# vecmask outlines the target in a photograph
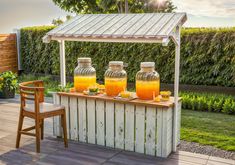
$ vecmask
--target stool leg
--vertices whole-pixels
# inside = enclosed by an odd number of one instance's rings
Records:
[[[61,115],[61,123],[63,128],[64,140],[64,144],[67,149],[68,145],[67,134],[66,118],[66,114],[65,113]]]
[[[20,141],[21,137],[21,135],[20,131],[22,130],[23,122],[24,117],[22,113],[22,110],[20,110],[19,120],[17,133],[16,144],[16,148],[19,148]]]
[[[40,153],[40,120],[36,117],[35,121],[35,125],[36,137],[36,152],[39,153]]]
[[[44,119],[42,119],[41,122],[41,138],[43,141],[44,135]]]

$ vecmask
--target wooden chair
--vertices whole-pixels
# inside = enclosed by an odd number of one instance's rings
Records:
[[[39,80],[38,81],[34,81],[26,82],[19,84],[20,94],[21,98],[21,102],[19,120],[17,133],[16,144],[16,148],[19,148],[20,141],[21,135],[22,134],[36,137],[36,150],[39,154],[40,150],[40,139],[43,139],[44,133],[43,134],[44,128],[44,119],[47,118],[55,116],[61,116],[61,124],[63,128],[64,139],[64,143],[65,147],[68,147],[67,137],[66,118],[65,108],[64,106],[47,103],[44,102],[44,92],[43,81]],[[35,126],[30,127],[28,128],[22,129],[24,116],[25,117],[29,117],[35,120]],[[35,129],[35,133],[27,132],[32,130]],[[31,101],[31,104],[27,103]]]

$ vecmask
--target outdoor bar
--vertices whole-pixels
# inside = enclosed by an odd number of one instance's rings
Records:
[[[115,148],[162,157],[167,157],[173,151],[175,153],[180,137],[181,100],[178,96],[179,84],[180,48],[180,29],[187,19],[186,13],[146,13],[144,14],[86,14],[77,16],[73,19],[61,25],[49,32],[43,37],[43,41],[48,43],[52,40],[57,40],[60,45],[60,60],[61,82],[62,86],[66,86],[65,63],[65,41],[110,42],[143,43],[160,43],[164,46],[167,46],[171,38],[175,45],[175,68],[174,91],[174,97],[170,97],[170,99],[166,101],[142,100],[139,98],[128,100],[123,100],[102,94],[94,95],[87,95],[81,92],[58,92],[53,95],[54,103],[64,105],[66,109],[66,113],[68,133],[68,138],[72,140]],[[55,136],[62,136],[61,122],[59,117],[55,117],[53,121],[54,133]]]

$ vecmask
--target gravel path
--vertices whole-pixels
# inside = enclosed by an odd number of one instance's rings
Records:
[[[178,149],[182,151],[186,151],[190,152],[203,154],[211,156],[219,157],[228,159],[232,159],[235,160],[235,152],[222,150],[220,149],[218,149],[212,146],[207,145],[203,145],[193,142],[189,142],[181,140],[181,144],[178,147]]]

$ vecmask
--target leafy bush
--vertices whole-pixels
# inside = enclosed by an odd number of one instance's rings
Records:
[[[10,71],[7,71],[0,74],[0,92],[2,92],[5,88],[11,90],[16,90],[17,86],[17,75],[14,73]]]
[[[235,28],[215,29],[204,28],[200,29],[196,28],[182,29],[181,46],[181,69],[180,82],[184,84],[205,85],[216,85],[234,87],[235,83]],[[168,83],[172,83],[174,80],[174,65],[175,49],[174,45],[171,41],[168,47],[163,47],[159,44],[143,44],[121,43],[102,43],[80,42],[66,42],[66,71],[67,75],[73,75],[73,71],[77,64],[77,58],[80,57],[87,56],[91,57],[97,71],[97,76],[98,80],[103,80],[103,76],[105,71],[104,67],[107,66],[109,61],[114,60],[121,60],[129,64],[127,68],[126,67],[129,82],[134,82],[135,78],[135,75],[140,68],[140,62],[145,61],[155,61],[156,65],[156,69],[159,73],[161,77],[161,82]],[[54,28],[53,26],[44,26],[40,27],[30,27],[21,29],[21,52],[24,70],[30,73],[44,73],[48,74],[59,75],[60,70],[59,59],[59,46],[56,41],[46,44],[42,42],[42,38],[45,34],[45,33]]]
[[[185,109],[191,109],[197,111],[203,111],[220,112],[230,114],[235,114],[235,97],[233,96],[220,94],[206,93],[185,92],[183,92],[179,94],[182,98],[182,107]]]

